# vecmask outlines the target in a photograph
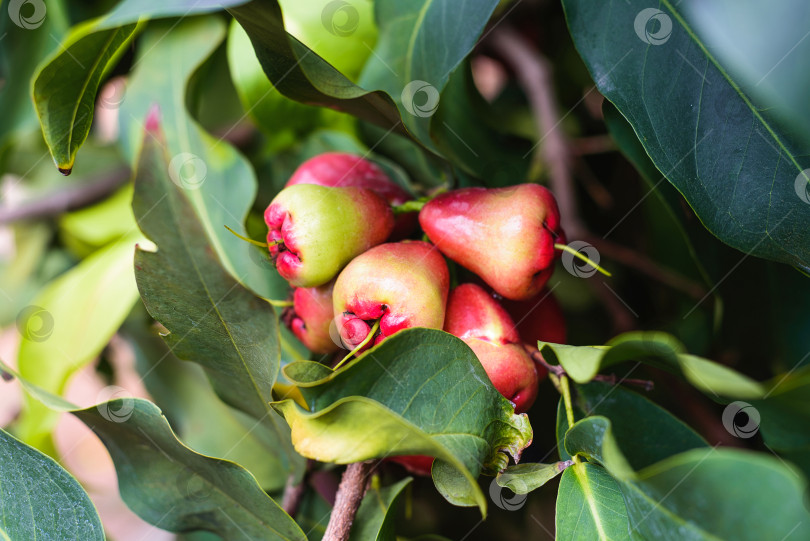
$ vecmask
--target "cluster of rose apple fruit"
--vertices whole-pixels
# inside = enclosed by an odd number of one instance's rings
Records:
[[[292,305],[283,312],[282,320],[311,352],[326,354],[337,352],[343,346],[355,355],[403,329],[415,327],[442,329],[462,339],[475,353],[496,389],[515,405],[516,413],[526,412],[536,398],[539,380],[546,372],[533,361],[523,344],[535,344],[538,339],[564,343],[566,331],[559,307],[544,288],[553,270],[557,247],[562,240],[557,203],[549,190],[533,183],[495,189],[469,188],[442,193],[424,203],[418,213],[418,223],[430,242],[406,239],[417,226],[417,212],[395,212],[406,208],[411,195],[393,182],[378,165],[353,154],[332,152],[319,155],[303,163],[265,210],[268,249],[279,273],[293,286]],[[450,275],[445,257],[475,274],[478,283],[459,284],[450,292]],[[429,471],[429,458],[412,457],[411,469]]]

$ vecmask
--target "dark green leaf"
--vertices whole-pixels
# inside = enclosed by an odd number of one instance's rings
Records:
[[[272,399],[272,388],[279,369],[280,349],[277,318],[271,306],[235,282],[221,266],[187,197],[186,192],[170,180],[162,132],[156,130],[145,134],[136,176],[133,206],[141,230],[157,244],[157,252],[148,252],[138,248],[135,256],[136,280],[143,300],[150,314],[170,331],[165,338],[174,355],[182,359],[195,361],[204,367],[216,392],[226,403],[251,415],[265,423],[276,431],[282,458],[292,462],[293,455],[286,427],[268,404]]]
[[[695,387],[716,396],[720,395],[741,398],[760,396],[763,388],[761,384],[729,368],[706,359],[687,354],[682,344],[672,336],[665,333],[651,331],[625,333],[611,340],[604,346],[575,346],[559,344],[539,343],[539,347],[549,362],[558,361],[574,381],[578,383],[590,382],[600,370],[625,361],[633,361],[644,362],[676,372],[680,372]]]
[[[440,103],[440,96],[452,73],[472,49],[498,3],[496,0],[473,0],[462,2],[451,0],[422,0],[410,2],[384,0],[376,2],[375,7],[380,34],[374,54],[367,63],[360,80],[362,87],[385,90],[396,103],[405,126],[424,145],[434,149],[431,140],[431,117]]]
[[[496,480],[499,486],[508,488],[517,494],[526,494],[542,486],[562,472],[566,468],[571,465],[571,461],[564,461],[550,464],[535,463],[525,464],[519,464],[511,466],[497,475]]]
[[[661,1],[659,10],[642,1],[611,0],[602,2],[564,0],[567,19],[574,41],[598,87],[629,121],[654,164],[687,199],[706,227],[722,241],[750,255],[776,260],[806,269],[810,268],[810,207],[807,203],[807,177],[799,174],[810,165],[808,154],[792,131],[784,129],[767,103],[753,101],[734,66],[720,64],[689,15],[668,0]]]
[[[115,462],[122,497],[129,507],[145,520],[168,531],[210,530],[226,539],[305,540],[305,535],[294,521],[264,492],[250,473],[234,463],[198,454],[183,445],[176,437],[158,408],[147,400],[124,398],[72,412],[101,438]]]
[[[181,187],[196,212],[203,230],[221,263],[231,275],[258,295],[272,299],[285,298],[288,285],[256,248],[231,234],[224,225],[244,234],[244,220],[256,197],[256,176],[248,161],[226,141],[214,138],[201,129],[190,116],[186,108],[185,97],[189,79],[225,37],[225,25],[219,17],[209,16],[186,19],[176,24],[152,23],[141,39],[141,54],[128,84],[126,97],[121,105],[121,143],[131,162],[135,165],[143,134],[143,122],[151,108],[157,103],[166,121],[163,125],[166,149],[172,167],[171,180]],[[172,76],[167,78],[167,69],[171,70]]]
[[[293,363],[285,373],[299,385],[312,411],[308,412],[289,401],[277,403],[292,428],[293,441],[301,454],[318,460],[345,463],[383,456],[423,454],[441,458],[433,465],[433,477],[439,491],[454,504],[477,505],[484,511],[486,504],[475,480],[481,470],[496,473],[506,467],[509,453],[515,458],[531,440],[531,429],[525,415],[515,415],[511,406],[493,387],[473,353],[463,342],[444,332],[427,329],[407,329],[396,334],[337,372],[311,370],[312,364]],[[299,371],[296,365],[311,368]]]
[[[706,447],[707,443],[687,425],[659,406],[637,393],[601,382],[594,382],[576,387],[578,407],[588,416],[597,415],[606,417],[611,421],[615,437],[622,442],[633,442],[626,449],[624,454],[633,468],[638,470],[675,454],[695,448]]]
[[[594,416],[579,422],[570,429],[565,440],[567,450],[602,464],[619,484],[627,507],[631,533],[645,539],[700,540],[733,539],[743,540],[784,539],[790,536],[800,539],[810,536],[810,514],[802,503],[807,483],[796,472],[775,458],[767,455],[733,449],[702,448],[679,453],[636,472],[628,464],[613,435],[608,418]],[[628,447],[633,442],[623,442]]]
[[[119,53],[132,39],[136,30],[135,23],[120,27],[98,30],[94,25],[85,25],[75,30],[54,57],[50,59],[36,75],[33,85],[33,99],[41,122],[43,135],[58,169],[65,175],[71,172],[77,151],[87,138],[92,122],[95,97],[104,72]]]
[[[0,503],[0,538],[7,540],[28,539],[80,539],[89,541],[106,539],[97,513],[87,494],[75,479],[51,458],[24,444],[0,428],[0,492],[2,496]]]
[[[407,478],[397,483],[384,488],[380,488],[378,479],[373,480],[371,486],[364,497],[357,514],[351,530],[350,541],[395,541],[396,533],[394,528],[399,499],[403,491],[411,482],[412,478]]]
[[[282,94],[301,102],[331,107],[349,113],[390,130],[406,133],[395,105],[389,96],[380,91],[370,92],[356,85],[333,67],[285,31],[281,11],[276,2],[262,2],[255,0],[247,4],[229,10],[245,30],[250,38],[258,58],[268,78]]]
[[[561,540],[602,541],[627,539],[629,530],[627,511],[624,500],[616,482],[600,465],[586,463],[578,463],[566,469],[561,479],[556,504],[556,539]]]

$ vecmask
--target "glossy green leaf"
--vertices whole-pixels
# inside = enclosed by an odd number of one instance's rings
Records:
[[[810,132],[805,122],[810,115],[810,101],[806,99],[810,86],[810,80],[804,67],[810,58],[810,44],[806,33],[810,25],[810,5],[800,0],[792,0],[773,3],[754,3],[743,8],[733,0],[717,0],[710,2],[691,0],[681,6],[685,18],[694,23],[696,33],[705,38],[706,46],[723,66],[728,66],[740,81],[740,86],[750,93],[756,103],[768,104],[805,144],[810,144]]]
[[[243,4],[247,0],[123,0],[104,18],[103,27],[110,27],[131,23],[143,18],[153,19],[176,16],[185,17],[195,15],[220,11],[228,7]]]
[[[497,0],[474,0],[463,2],[451,0],[422,0],[410,2],[385,0],[376,2],[375,6],[380,35],[374,54],[367,63],[360,80],[362,87],[385,90],[396,103],[405,126],[421,142],[431,148],[431,117],[440,104],[440,96],[452,73],[473,48],[497,4]]]
[[[680,453],[635,472],[627,462],[613,434],[610,420],[595,415],[577,423],[566,434],[565,443],[568,452],[580,454],[603,465],[620,486],[626,505],[632,533],[643,538],[694,540],[737,539],[741,540],[782,539],[795,535],[796,540],[810,536],[810,515],[802,502],[806,487],[804,479],[778,459],[769,455],[733,449],[702,448]],[[633,442],[623,442],[624,447]]]
[[[221,266],[187,197],[187,191],[174,184],[169,177],[169,166],[161,131],[146,132],[137,170],[133,208],[141,230],[158,245],[155,253],[138,248],[135,257],[136,279],[143,302],[151,315],[169,330],[165,338],[175,356],[194,361],[204,367],[217,394],[228,404],[249,414],[265,423],[276,432],[282,458],[288,463],[293,455],[286,427],[268,404],[272,399],[272,389],[279,367],[280,350],[277,319],[272,307],[237,283]]]
[[[262,297],[276,299],[285,298],[288,285],[253,246],[232,235],[224,226],[244,234],[244,220],[256,196],[256,176],[248,161],[228,143],[207,134],[190,116],[186,108],[185,95],[192,75],[217,47],[225,35],[225,26],[220,18],[209,16],[182,20],[178,24],[152,23],[141,38],[141,52],[127,88],[127,95],[121,105],[121,144],[131,163],[135,164],[143,135],[143,123],[151,107],[156,104],[160,107],[172,181],[182,188],[197,214],[203,230],[221,263],[234,278]]]
[[[602,541],[627,539],[629,530],[627,511],[624,500],[616,482],[600,465],[586,463],[578,463],[566,469],[561,479],[556,504],[556,539],[561,540]]]
[[[394,541],[397,537],[394,529],[399,500],[404,490],[411,482],[412,478],[406,478],[393,485],[381,488],[378,479],[373,480],[359,508],[350,533],[349,541]]]
[[[640,469],[678,453],[696,448],[706,447],[707,443],[690,427],[656,404],[639,394],[619,386],[615,386],[600,382],[592,382],[588,384],[576,386],[576,403],[586,416],[598,415],[608,418],[612,423],[613,432],[620,442],[633,442],[626,449],[624,453],[628,461],[634,469]]]
[[[423,454],[440,458],[433,466],[433,480],[440,492],[451,502],[460,505],[478,505],[483,512],[487,506],[475,479],[481,471],[496,473],[507,467],[508,454],[516,458],[531,440],[532,434],[526,415],[515,415],[511,406],[492,386],[472,351],[461,340],[441,331],[417,328],[402,330],[339,371],[315,369],[313,363],[294,363],[287,368],[286,376],[298,384],[310,407],[309,413],[288,400],[275,404],[291,425],[293,441],[298,451],[305,456],[323,461],[346,463],[383,456]]]
[[[46,16],[40,19],[34,18],[37,13],[30,13],[30,24],[16,24],[24,21],[16,21],[11,17],[22,12],[22,8],[25,4],[20,5],[20,11],[15,13],[9,6],[7,17],[5,11],[0,20],[0,35],[4,36],[4,46],[0,47],[0,77],[4,82],[0,89],[0,110],[4,111],[0,118],[0,150],[7,144],[9,136],[39,126],[30,94],[30,81],[41,61],[51,54],[67,30],[68,23],[64,13],[63,0],[57,0],[48,3]]]
[[[536,463],[518,464],[509,467],[505,470],[499,473],[496,478],[497,484],[502,487],[508,488],[517,494],[526,494],[542,486],[562,472],[573,463],[568,460],[549,464]]]
[[[132,256],[135,243],[144,238],[136,231],[98,251],[48,284],[18,316],[18,324],[23,331],[18,356],[19,372],[29,381],[54,394],[61,394],[71,376],[94,359],[104,348],[137,301],[138,295],[132,268]],[[37,402],[26,398],[26,406],[15,426],[16,432],[22,440],[46,452],[51,453],[50,435],[58,416]]]
[[[651,331],[625,333],[611,340],[604,346],[575,346],[559,344],[539,343],[539,347],[549,362],[559,362],[574,381],[578,383],[590,382],[601,370],[622,362],[631,361],[644,362],[682,374],[696,388],[716,396],[720,395],[741,398],[761,396],[763,385],[727,367],[699,357],[688,354],[682,344],[672,336],[665,333]]]
[[[78,482],[53,459],[26,445],[0,429],[0,476],[3,497],[0,501],[0,538],[7,540],[24,539],[62,539],[105,540],[104,532],[96,510],[87,494]]]
[[[406,134],[396,107],[388,95],[380,91],[370,92],[356,85],[333,67],[285,31],[282,14],[276,2],[262,2],[255,0],[247,4],[229,10],[250,37],[257,56],[268,78],[282,94],[301,102],[326,106],[349,113],[390,130]]]
[[[48,60],[37,74],[33,83],[33,99],[41,123],[43,135],[58,169],[64,174],[69,174],[73,168],[76,153],[88,136],[92,122],[95,97],[104,73],[120,52],[135,36],[136,24],[108,29],[98,30],[94,23],[88,23],[73,30],[66,42],[54,56]]]
[[[249,38],[244,29],[234,20],[230,26],[228,36],[228,63],[234,85],[245,110],[255,121],[258,127],[274,142],[274,146],[294,143],[297,136],[317,128],[321,117],[320,113],[322,109],[296,102],[280,93],[270,82],[264,72],[256,56]]]
[[[748,254],[778,261],[806,269],[810,268],[810,207],[807,203],[807,177],[799,175],[810,163],[806,150],[792,131],[783,128],[767,103],[755,101],[732,66],[721,64],[683,8],[664,0],[655,8],[642,1],[611,0],[603,2],[564,0],[563,4],[573,39],[600,91],[619,109],[631,125],[658,169],[682,193],[706,227],[722,241]]]
[[[152,402],[125,397],[72,413],[91,428],[105,444],[115,464],[122,497],[129,507],[146,521],[170,531],[209,530],[227,539],[246,537],[251,539],[304,541],[306,537],[296,523],[264,492],[250,473],[235,463],[198,454],[182,444],[176,437],[160,410]]]

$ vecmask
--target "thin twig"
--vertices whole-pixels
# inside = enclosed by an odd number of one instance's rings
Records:
[[[119,168],[102,175],[96,180],[76,186],[72,186],[49,194],[41,198],[9,208],[0,208],[0,225],[23,220],[35,220],[51,217],[65,212],[79,209],[101,200],[111,194],[130,178],[132,172],[127,168]]]
[[[550,184],[556,198],[560,211],[562,227],[570,238],[578,238],[585,229],[580,220],[576,205],[576,197],[571,171],[569,144],[562,129],[562,121],[554,98],[551,66],[547,59],[543,56],[517,32],[505,24],[501,24],[492,34],[491,43],[505,62],[510,64],[529,101],[539,133],[538,150],[549,169]]]
[[[344,473],[337,493],[334,507],[322,541],[348,541],[350,531],[358,509],[367,489],[369,479],[372,472],[379,462],[378,460],[353,463],[348,466]]]

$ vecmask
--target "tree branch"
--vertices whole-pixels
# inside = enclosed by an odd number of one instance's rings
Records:
[[[334,507],[322,541],[348,541],[350,530],[363,497],[366,491],[371,474],[378,464],[378,460],[369,461],[350,464],[344,472],[337,494]]]
[[[132,176],[129,168],[119,168],[101,175],[98,179],[78,186],[73,186],[59,191],[53,192],[39,199],[9,208],[0,208],[0,225],[23,220],[33,220],[51,217],[65,212],[82,208],[105,198],[125,183]]]

